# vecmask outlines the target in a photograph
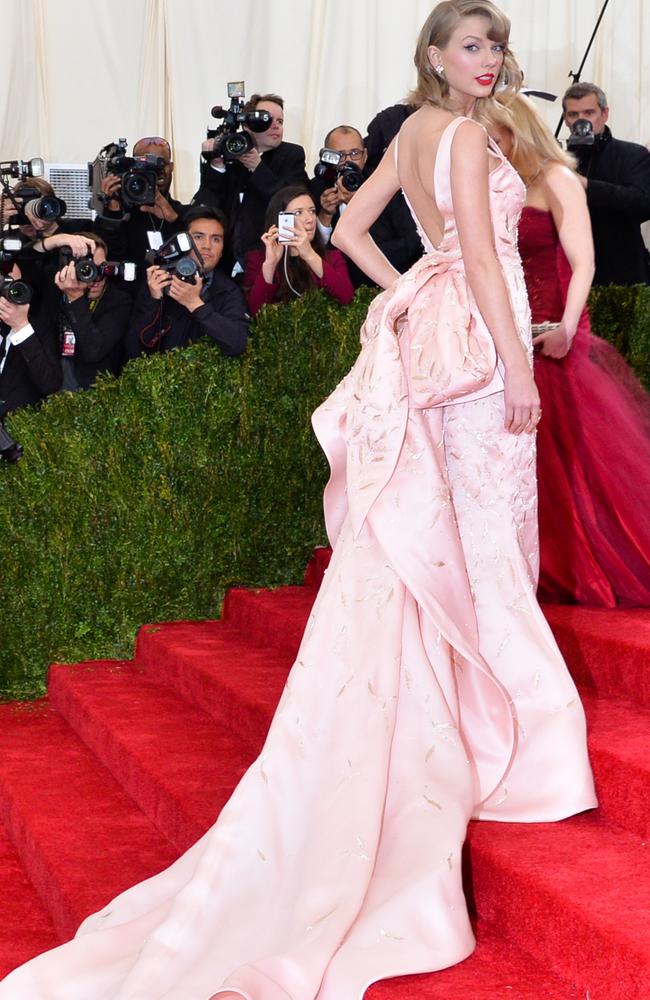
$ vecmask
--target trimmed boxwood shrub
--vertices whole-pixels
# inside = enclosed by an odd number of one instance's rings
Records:
[[[118,379],[105,377],[91,391],[54,395],[41,408],[18,411],[6,423],[26,452],[17,466],[0,463],[0,538],[2,542],[0,641],[0,698],[32,697],[43,693],[49,662],[130,655],[137,626],[153,620],[218,616],[225,587],[235,584],[266,586],[300,582],[312,547],[323,542],[322,493],[328,467],[310,428],[310,414],[352,365],[357,354],[359,330],[373,292],[363,288],[351,306],[342,309],[318,291],[286,306],[265,307],[255,321],[248,352],[240,359],[225,359],[210,342],[130,363]],[[593,295],[595,329],[617,345],[649,384],[650,296],[647,289],[597,289]]]

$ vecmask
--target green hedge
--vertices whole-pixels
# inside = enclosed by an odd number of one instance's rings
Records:
[[[309,415],[350,367],[358,351],[358,332],[373,292],[363,289],[345,310],[318,292],[286,306],[266,307],[256,320],[249,349],[243,359],[225,359],[208,343],[129,364],[119,379],[104,378],[91,392],[55,395],[39,409],[16,412],[7,425],[25,448],[25,457],[15,466],[0,463],[0,538],[3,544],[0,634],[0,698],[30,697],[43,693],[49,662],[131,655],[135,629],[144,621],[217,616],[225,588],[235,583],[264,586],[300,581],[312,546],[324,541],[321,502],[328,467],[311,431]],[[594,293],[594,326],[622,349],[646,381],[649,375],[650,296],[647,289],[611,289]]]

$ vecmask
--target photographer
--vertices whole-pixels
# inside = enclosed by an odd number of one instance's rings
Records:
[[[54,253],[66,245],[70,245],[76,255],[83,255],[94,247],[92,234],[82,237],[78,234],[88,226],[88,220],[65,217],[65,204],[58,199],[52,186],[41,177],[31,177],[16,183],[11,192],[17,207],[5,196],[2,201],[2,216],[3,226],[12,225],[18,228],[3,235],[12,235],[16,231],[25,247],[20,252],[20,266],[23,277],[33,289],[32,311],[40,309],[44,291],[50,286],[57,268]],[[51,199],[54,203],[58,202],[58,216],[41,218],[36,214],[32,205],[40,199]]]
[[[164,161],[164,165],[158,173],[154,202],[150,204],[134,206],[126,212],[119,197],[123,177],[109,172],[102,182],[101,189],[106,199],[104,210],[96,221],[95,228],[107,244],[107,251],[111,259],[135,262],[138,274],[144,274],[145,253],[149,250],[155,250],[183,227],[183,216],[187,208],[169,194],[173,177],[173,164],[169,142],[161,137],[145,137],[138,140],[133,147],[133,157],[152,156]],[[132,294],[135,289],[125,285],[124,290]]]
[[[185,281],[156,264],[147,267],[147,285],[141,289],[136,302],[127,339],[127,357],[132,358],[144,353],[162,352],[188,344],[208,335],[228,357],[239,355],[245,350],[249,331],[249,319],[240,289],[217,267],[223,254],[225,222],[223,215],[215,210],[199,206],[188,211],[185,217],[185,227],[195,244],[201,259],[192,256],[202,268],[203,277],[198,274],[190,281]]]
[[[4,294],[0,294],[0,421],[8,413],[18,408],[36,403],[59,389],[61,384],[61,372],[49,333],[49,329],[45,328],[35,319],[32,326],[31,303],[14,303]],[[15,280],[21,280],[20,268],[14,264],[7,276]]]
[[[306,184],[308,180],[305,170],[305,153],[301,146],[283,141],[284,115],[284,103],[282,98],[275,94],[257,95],[252,96],[245,106],[244,111],[267,111],[272,119],[269,129],[251,135],[255,144],[253,149],[236,159],[212,158],[209,163],[203,158],[201,165],[201,184],[193,199],[193,203],[214,206],[224,212],[229,222],[229,240],[232,250],[227,259],[227,267],[236,262],[238,271],[242,271],[246,252],[256,247],[264,229],[264,217],[270,199],[276,191],[289,184]],[[214,139],[204,141],[202,149],[207,153],[214,150]]]
[[[59,319],[58,327],[62,373],[62,389],[69,390],[85,389],[92,385],[98,375],[106,372],[119,374],[123,357],[123,346],[128,326],[132,304],[132,298],[101,272],[107,258],[107,246],[100,237],[95,237],[92,260],[98,271],[94,281],[79,281],[75,260],[65,264],[55,275],[54,284],[62,296],[52,312]]]
[[[340,217],[365,178],[368,154],[360,132],[351,126],[341,125],[331,130],[325,138],[320,164],[315,168],[317,173],[310,186],[319,206],[318,216],[319,230],[327,243]],[[399,191],[391,200],[370,229],[370,234],[377,245],[394,267],[401,272],[405,271],[423,255],[422,244],[409,211]],[[373,283],[354,263],[348,260],[348,268],[354,287]],[[325,168],[323,160],[328,158],[328,153],[336,154],[339,160],[335,167]]]
[[[579,174],[586,190],[594,240],[596,269],[593,284],[604,285],[610,284],[627,285],[650,282],[650,263],[641,233],[641,224],[650,218],[650,152],[642,145],[615,139],[607,125],[609,110],[604,92],[593,83],[578,83],[568,88],[563,98],[564,121],[571,131],[567,148],[577,157]]]

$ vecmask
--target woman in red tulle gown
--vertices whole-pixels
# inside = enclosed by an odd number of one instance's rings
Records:
[[[520,95],[496,107],[496,119],[488,128],[527,184],[527,197],[519,225],[519,244],[534,324],[535,374],[544,413],[538,429],[538,473],[541,568],[538,596],[545,601],[570,602],[604,607],[650,605],[650,397],[613,346],[592,334],[585,304],[593,274],[593,252],[586,198],[570,157],[561,150],[531,101]]]

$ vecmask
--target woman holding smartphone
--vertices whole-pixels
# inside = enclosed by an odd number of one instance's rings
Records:
[[[265,222],[266,230],[261,238],[265,250],[251,251],[247,254],[243,284],[251,314],[255,315],[264,304],[288,301],[314,288],[321,288],[342,305],[348,304],[355,294],[343,255],[332,247],[326,247],[317,227],[317,210],[313,199],[307,188],[296,184],[279,190],[270,201]]]

